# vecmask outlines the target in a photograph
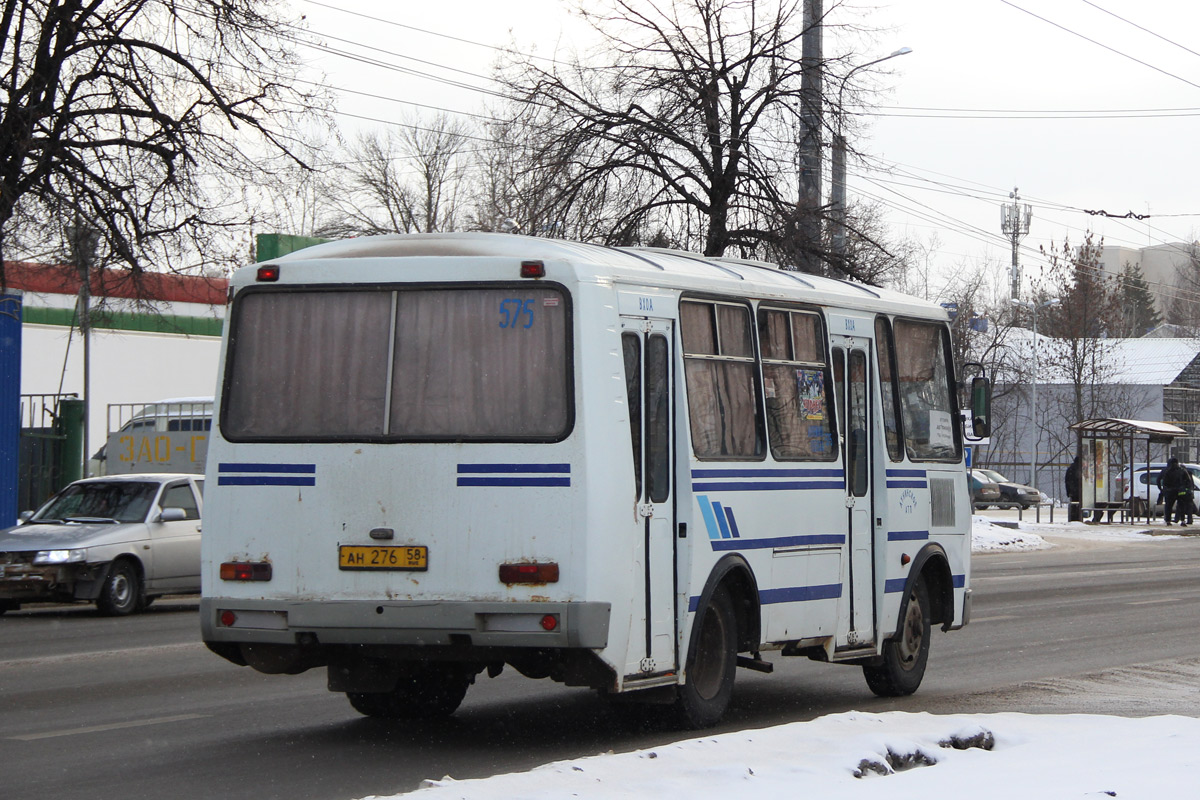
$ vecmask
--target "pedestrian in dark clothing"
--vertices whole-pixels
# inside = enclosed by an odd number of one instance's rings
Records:
[[[1157,481],[1159,487],[1162,491],[1164,500],[1164,521],[1167,526],[1171,524],[1172,510],[1176,510],[1175,522],[1181,522],[1183,517],[1180,513],[1181,509],[1174,509],[1181,500],[1185,503],[1189,502],[1188,498],[1193,492],[1193,485],[1190,473],[1180,465],[1177,458],[1170,458],[1166,469],[1161,472]]]
[[[1066,471],[1065,478],[1066,490],[1069,501],[1068,514],[1068,521],[1080,521],[1081,517],[1082,476],[1081,457],[1077,454]]]

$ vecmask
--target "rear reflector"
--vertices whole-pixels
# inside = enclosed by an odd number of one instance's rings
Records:
[[[267,562],[225,562],[220,565],[220,579],[228,581],[270,581],[272,577],[272,564]]]
[[[276,265],[264,265],[257,268],[256,279],[260,282],[273,282],[278,281],[280,274],[280,268]]]
[[[520,276],[523,278],[543,278],[545,275],[545,269],[543,261],[523,261],[521,264]]]
[[[559,567],[557,563],[546,563],[540,564],[526,563],[518,564],[503,564],[499,566],[499,579],[505,584],[529,584],[556,583],[559,578]]]

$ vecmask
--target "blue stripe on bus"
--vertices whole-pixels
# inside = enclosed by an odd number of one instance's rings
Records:
[[[747,477],[756,478],[779,477],[843,477],[844,472],[841,468],[835,469],[695,469],[691,471],[692,478],[728,478]]]
[[[712,505],[707,496],[701,495],[697,495],[697,499],[706,528],[710,540],[715,540],[720,538],[720,531],[713,510]]]
[[[837,598],[842,596],[842,584],[828,584],[826,585],[793,587],[765,590],[759,591],[760,603],[764,605],[780,603],[801,602]]]
[[[570,477],[530,477],[489,477],[467,478],[461,477],[457,479],[457,485],[462,487],[570,487]]]
[[[730,507],[724,507],[725,514],[728,519],[729,525],[732,531],[732,534],[735,539],[740,539],[740,532],[737,525],[732,508]]]
[[[842,482],[818,481],[798,482],[794,481],[782,482],[731,481],[729,482],[709,482],[692,484],[692,490],[696,492],[713,491],[775,491],[821,489],[841,489],[845,487]]]
[[[218,475],[218,485],[263,486],[315,486],[315,476],[272,476],[268,475],[246,476],[222,476]]]
[[[886,484],[887,488],[927,488],[927,482],[923,480],[917,481],[897,481],[889,480]]]
[[[838,584],[827,585],[788,587],[776,589],[760,590],[759,595],[760,603],[764,605],[791,602],[798,602],[838,598],[842,596],[842,586]],[[689,596],[688,605],[688,612],[698,611],[700,596]]]
[[[885,593],[903,592],[908,578],[898,578],[885,581]],[[953,588],[964,588],[966,580],[965,574],[959,574],[957,575],[952,575],[952,584]]]
[[[771,538],[715,540],[710,542],[712,549],[717,551],[758,549],[817,545],[842,544],[846,541],[844,534],[813,534]]]
[[[457,470],[459,474],[468,473],[472,474],[485,473],[571,473],[571,467],[569,463],[544,464],[503,463],[492,463],[488,464],[457,464]]]
[[[262,463],[219,463],[218,468],[219,473],[229,472],[244,473],[299,473],[316,474],[316,464],[298,464],[282,463],[278,464]]]
[[[712,507],[718,527],[720,531],[720,537],[723,539],[731,539],[733,535],[726,518],[725,510],[720,503],[713,501]]]
[[[929,531],[925,530],[914,530],[910,531],[892,531],[888,533],[888,541],[901,541],[924,540],[929,539]]]
[[[921,478],[923,479],[927,477],[927,471],[922,469],[885,469],[886,477],[904,477]]]

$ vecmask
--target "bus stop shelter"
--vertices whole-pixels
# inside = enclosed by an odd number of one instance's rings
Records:
[[[1069,426],[1078,436],[1082,475],[1081,510],[1092,512],[1092,518],[1098,521],[1105,510],[1110,521],[1119,509],[1123,519],[1132,516],[1133,510],[1127,502],[1125,483],[1131,481],[1137,466],[1153,464],[1152,456],[1158,454],[1160,462],[1167,462],[1173,439],[1189,435],[1184,429],[1162,421],[1105,418],[1086,420]],[[1147,521],[1152,517],[1157,488],[1147,483],[1145,487],[1135,486],[1131,488],[1145,503],[1139,504],[1144,508]]]

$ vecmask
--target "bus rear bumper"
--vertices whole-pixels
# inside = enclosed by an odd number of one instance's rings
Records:
[[[380,601],[288,601],[203,597],[200,610],[203,640],[219,653],[230,649],[220,645],[299,645],[309,649],[329,645],[385,645],[603,649],[608,643],[610,604],[597,602]]]

